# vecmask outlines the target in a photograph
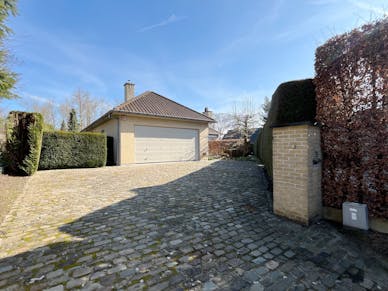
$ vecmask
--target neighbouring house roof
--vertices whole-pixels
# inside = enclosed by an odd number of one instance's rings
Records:
[[[214,129],[209,127],[209,129],[208,134],[211,135],[215,135],[220,136],[221,134],[221,133]]]
[[[223,139],[241,139],[242,137],[242,135],[240,131],[236,129],[231,129],[226,132],[226,133],[223,137]]]
[[[242,139],[243,137],[241,131],[237,129],[230,129],[232,130],[228,130],[228,131],[223,137],[223,139]],[[251,128],[253,129],[249,129],[249,134],[250,140],[254,134],[257,130],[257,128]]]
[[[112,114],[128,114],[168,118],[178,119],[202,122],[215,122],[215,120],[205,115],[193,110],[174,101],[152,91],[147,91],[115,107],[88,126],[83,131],[90,130],[105,120],[106,117]]]
[[[250,142],[251,144],[255,144],[257,140],[259,134],[262,129],[263,128],[258,128],[251,134],[250,138]]]

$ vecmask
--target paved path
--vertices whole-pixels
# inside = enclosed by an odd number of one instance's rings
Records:
[[[17,197],[22,194],[28,177],[18,177],[1,174],[0,170],[0,225],[5,216],[9,213],[9,211]],[[1,232],[0,235],[1,238]]]
[[[0,228],[3,234],[0,244],[0,289],[17,290],[65,289],[104,290],[110,289],[151,290],[219,290],[295,290],[316,289],[361,290],[366,289],[383,290],[388,288],[388,273],[381,258],[368,248],[351,241],[332,226],[323,222],[307,228],[275,216],[268,211],[262,170],[254,162],[224,161],[144,165],[90,169],[41,171],[29,179],[26,193],[20,197]]]

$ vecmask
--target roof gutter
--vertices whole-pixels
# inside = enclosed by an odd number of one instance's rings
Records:
[[[111,110],[109,111],[93,122],[83,129],[82,128],[81,132],[85,132],[89,131],[93,129],[97,126],[104,122],[104,121],[112,119],[112,117],[114,112],[115,111]]]
[[[143,116],[153,118],[160,118],[167,119],[189,121],[207,123],[215,123],[217,122],[213,119],[208,117],[206,118],[210,120],[204,120],[185,118],[175,117],[159,115],[142,113],[135,113],[122,111],[118,111],[114,110],[116,111],[112,111],[113,114],[129,116]]]
[[[82,132],[90,131],[102,123],[115,117],[116,116],[122,115],[129,116],[142,116],[152,118],[158,118],[174,120],[187,121],[193,122],[210,123],[217,123],[214,119],[207,117],[210,120],[202,120],[186,118],[172,117],[166,116],[162,116],[151,114],[137,113],[133,113],[122,111],[114,110],[112,109],[93,122],[82,130]]]

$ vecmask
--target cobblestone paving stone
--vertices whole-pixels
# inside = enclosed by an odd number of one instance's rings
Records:
[[[11,290],[64,290],[71,289],[94,290],[124,289],[135,290],[320,290],[388,290],[387,259],[347,238],[331,225],[323,221],[306,228],[268,212],[266,189],[262,169],[253,162],[231,161],[204,161],[194,162],[69,170],[41,171],[30,179],[26,193],[19,198],[0,228],[5,235],[0,242],[0,289]]]

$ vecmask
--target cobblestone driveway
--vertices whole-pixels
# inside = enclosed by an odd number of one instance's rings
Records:
[[[0,289],[18,290],[22,289],[37,290],[48,288],[59,290],[79,288],[86,290],[102,289],[167,290],[183,289],[206,290],[224,289],[229,290],[285,290],[324,289],[354,290],[373,289],[380,290],[388,288],[388,274],[383,259],[369,249],[350,241],[329,224],[323,222],[307,228],[277,217],[268,211],[262,170],[253,162],[217,161],[213,162],[196,162],[88,169],[47,171],[41,171],[29,180],[27,188],[1,226],[2,238],[0,248]]]

